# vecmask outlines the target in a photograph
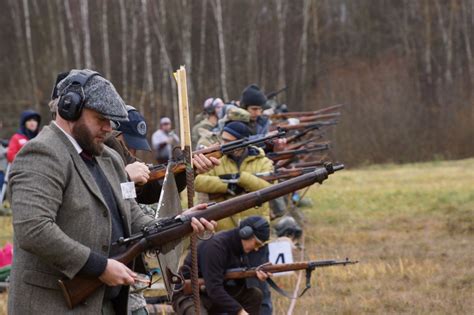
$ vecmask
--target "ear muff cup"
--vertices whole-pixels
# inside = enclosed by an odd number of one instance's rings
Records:
[[[245,226],[239,230],[239,234],[240,238],[246,240],[251,238],[254,234],[253,228],[250,226]]]
[[[259,220],[258,220],[251,225],[247,225],[241,228],[240,227],[239,234],[240,238],[245,240],[250,239],[253,235],[254,237],[254,231],[267,224],[269,223],[265,220],[266,219],[260,217]]]
[[[214,97],[210,103],[210,106],[204,109],[204,112],[210,115],[211,114],[215,112],[215,107],[216,107],[214,103],[216,100]]]
[[[64,119],[69,121],[73,121],[78,120],[80,116],[82,111],[84,102],[82,101],[82,97],[78,92],[71,91],[60,97],[58,105],[58,114]]]
[[[65,88],[59,96],[60,98],[58,104],[58,112],[59,116],[66,120],[71,121],[78,120],[84,107],[85,101],[84,88],[87,83],[93,76],[97,75],[101,76],[98,72],[89,70],[81,70],[76,73],[69,79],[71,83]],[[57,93],[57,89],[53,89],[53,94]],[[61,73],[56,80],[58,81],[61,75]]]

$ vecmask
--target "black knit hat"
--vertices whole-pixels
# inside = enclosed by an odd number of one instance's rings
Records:
[[[267,100],[265,94],[263,94],[258,86],[254,84],[247,86],[244,90],[243,90],[240,102],[240,106],[245,109],[249,106],[263,106],[266,104]]]
[[[270,236],[270,226],[267,220],[262,217],[258,216],[250,216],[241,221],[239,225],[239,229],[241,229],[246,226],[250,226],[251,227],[253,231],[253,235],[259,240],[263,242],[265,242],[269,240]]]
[[[238,139],[240,139],[245,138],[250,136],[251,132],[247,125],[240,121],[231,121],[224,126],[223,131],[227,132],[232,135]]]

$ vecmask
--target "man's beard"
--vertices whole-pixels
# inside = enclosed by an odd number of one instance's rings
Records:
[[[72,136],[75,138],[79,145],[85,152],[94,156],[98,156],[101,155],[104,149],[102,142],[98,144],[94,143],[94,137],[90,131],[84,123],[80,120],[78,120],[71,130]]]

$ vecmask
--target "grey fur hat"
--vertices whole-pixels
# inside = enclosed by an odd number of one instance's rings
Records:
[[[128,115],[125,103],[111,82],[106,79],[100,75],[94,75],[88,79],[83,88],[85,99],[84,107],[98,112],[108,119],[116,121],[128,121]],[[88,69],[80,70],[74,69],[69,72],[69,74],[57,84],[57,95],[60,96],[66,93],[73,82],[73,77],[81,72],[85,73],[94,71]]]

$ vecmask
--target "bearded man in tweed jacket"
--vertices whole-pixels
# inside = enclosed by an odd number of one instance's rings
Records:
[[[11,192],[14,234],[14,255],[9,296],[9,314],[127,314],[128,286],[134,282],[135,274],[129,267],[109,257],[119,254],[124,249],[110,245],[121,236],[127,236],[138,231],[153,220],[142,212],[132,197],[124,196],[121,190],[121,183],[128,182],[123,163],[117,153],[103,145],[104,140],[111,129],[110,120],[127,120],[127,112],[123,101],[111,83],[98,74],[91,74],[90,70],[73,70],[56,85],[55,92],[62,99],[74,89],[83,95],[81,102],[83,107],[78,116],[72,118],[59,109],[55,121],[43,129],[37,137],[22,148],[13,164],[9,183]],[[98,277],[105,284],[83,303],[69,310],[58,285],[58,279],[71,278],[77,275]],[[192,224],[195,231],[214,230],[214,222],[200,221],[194,219]],[[75,81],[81,76],[89,77],[80,87]],[[61,107],[67,111],[69,107]]]

